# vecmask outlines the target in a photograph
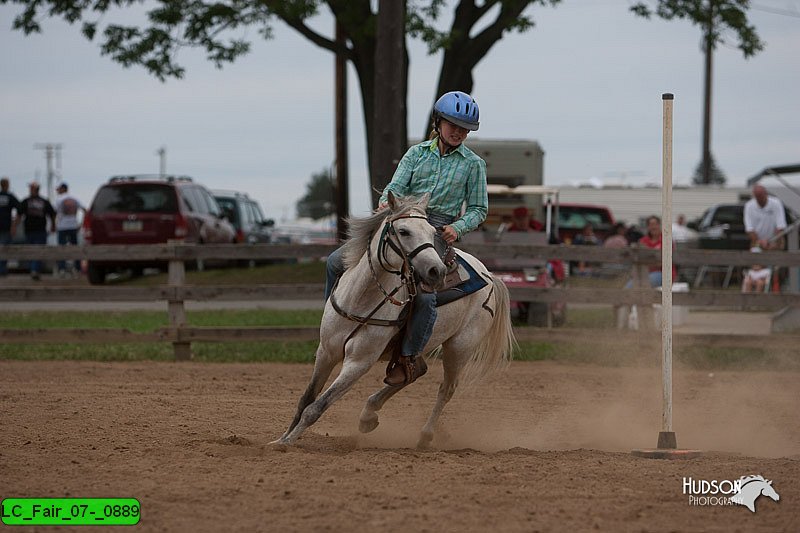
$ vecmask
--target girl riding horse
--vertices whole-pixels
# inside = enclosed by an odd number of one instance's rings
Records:
[[[378,208],[386,207],[388,192],[401,196],[421,196],[427,193],[430,197],[427,208],[428,222],[437,228],[437,248],[443,252],[463,235],[477,228],[486,218],[488,207],[485,161],[463,144],[469,132],[479,129],[479,107],[471,95],[458,91],[452,91],[441,96],[434,105],[432,116],[433,128],[430,139],[411,147],[402,158],[390,182],[384,190]],[[397,362],[388,366],[385,384],[395,386],[407,385],[426,373],[427,369],[424,358],[418,357],[428,342],[437,318],[436,293],[420,291],[414,300],[413,307],[401,344],[401,356]],[[329,298],[337,279],[345,270],[340,249],[328,256],[325,298]],[[463,203],[467,208],[461,213]]]

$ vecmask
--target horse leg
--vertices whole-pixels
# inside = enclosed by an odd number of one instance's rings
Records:
[[[379,420],[377,412],[382,408],[386,401],[392,397],[398,392],[403,389],[406,385],[401,386],[386,386],[369,397],[360,415],[359,422],[359,431],[362,433],[368,433],[374,430],[379,424]]]
[[[295,416],[288,428],[281,438],[285,438],[297,425],[301,418],[303,411],[316,399],[337,363],[323,348],[320,344],[315,355],[315,364],[311,379],[304,393],[299,400]]]
[[[420,437],[417,444],[417,448],[424,449],[429,447],[433,439],[435,430],[439,419],[444,408],[452,397],[456,389],[460,372],[469,357],[468,347],[463,350],[458,350],[454,349],[454,344],[452,340],[443,345],[442,359],[443,365],[443,380],[438,389],[437,399],[431,414],[422,430]]]
[[[303,410],[298,423],[275,443],[286,445],[294,443],[307,428],[314,424],[329,407],[349,390],[355,382],[363,376],[376,361],[370,360],[353,360],[345,358],[341,371],[329,388]]]

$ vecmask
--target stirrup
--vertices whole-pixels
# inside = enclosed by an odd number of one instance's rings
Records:
[[[396,360],[391,361],[387,367],[387,371],[384,383],[391,386],[404,386],[412,383],[427,372],[427,364],[423,356],[401,356]]]

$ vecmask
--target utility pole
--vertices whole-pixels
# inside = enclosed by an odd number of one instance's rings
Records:
[[[714,28],[714,0],[709,0],[708,7],[708,21],[704,37],[705,59],[705,80],[704,103],[704,119],[703,136],[702,159],[702,183],[708,186],[711,182],[711,151],[710,146],[711,140],[711,105],[712,83],[713,38]]]
[[[164,178],[166,174],[166,146],[162,146],[155,152],[159,157],[159,177]]]
[[[336,188],[337,237],[341,242],[347,238],[347,229],[345,220],[349,213],[348,139],[347,126],[347,74],[346,70],[347,62],[344,52],[340,50],[336,53],[335,66],[335,112]],[[343,49],[348,44],[342,26],[336,21],[336,41],[338,46]]]
[[[46,198],[51,201],[54,199],[54,180],[56,173],[53,163],[55,157],[57,164],[59,177],[61,173],[61,153],[62,145],[59,143],[36,143],[33,149],[41,149],[45,151],[47,171],[47,183]]]

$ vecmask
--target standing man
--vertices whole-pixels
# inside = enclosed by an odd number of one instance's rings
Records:
[[[47,243],[48,230],[47,225],[48,216],[51,222],[51,232],[56,228],[55,211],[50,202],[39,195],[40,185],[36,180],[29,184],[30,196],[22,201],[12,228],[12,235],[20,223],[24,218],[24,227],[27,244],[35,244],[42,245]],[[41,260],[31,260],[30,265],[31,278],[35,281],[39,281],[42,264]]]
[[[19,214],[20,203],[16,197],[9,192],[10,184],[8,177],[3,177],[0,181],[0,245],[10,244],[14,235],[12,228],[12,210]],[[7,275],[7,262],[4,258],[0,260],[0,277]]]
[[[59,246],[68,244],[77,245],[78,241],[78,233],[80,226],[78,215],[79,210],[86,211],[85,207],[75,198],[68,193],[68,184],[62,181],[57,188],[59,196],[56,201],[55,212],[56,210],[56,227],[58,242]],[[67,268],[66,261],[62,260],[58,262],[58,277],[65,277]],[[80,270],[80,261],[75,259],[73,267],[70,270],[70,275],[76,278]]]
[[[761,185],[756,184],[752,190],[752,197],[744,206],[744,218],[745,230],[749,235],[752,248],[758,248],[762,250],[783,249],[784,239],[778,238],[772,239],[787,227],[785,212],[782,202],[774,196],[769,196],[765,188]]]

